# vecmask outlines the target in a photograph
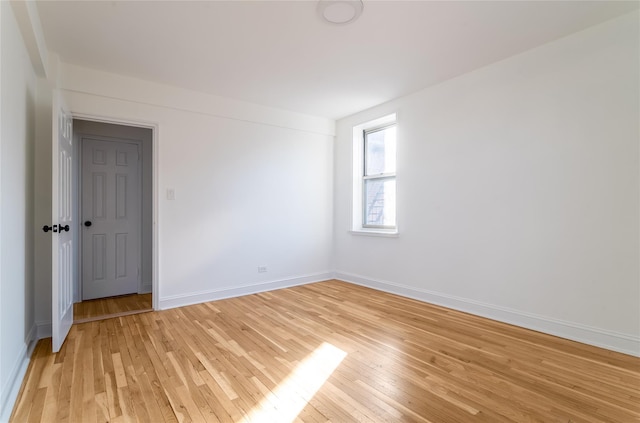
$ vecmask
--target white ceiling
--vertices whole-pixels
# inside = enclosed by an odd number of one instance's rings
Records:
[[[340,118],[489,64],[639,8],[638,1],[386,1],[364,0],[364,13],[356,22],[343,27],[323,22],[316,13],[316,1],[236,1],[78,1],[72,2],[40,1],[38,7],[48,49],[59,54],[64,62],[163,83],[216,95],[328,118]]]

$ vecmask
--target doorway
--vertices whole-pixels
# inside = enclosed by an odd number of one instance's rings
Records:
[[[74,289],[74,322],[82,322],[152,310],[152,269],[153,133],[151,129],[110,123],[73,119],[73,136],[78,160],[76,208],[79,222],[77,234],[78,255],[77,259],[78,277]]]

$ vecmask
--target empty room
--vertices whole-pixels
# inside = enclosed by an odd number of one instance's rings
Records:
[[[563,422],[640,422],[640,1],[404,1],[400,0],[40,1],[0,1],[0,422]]]

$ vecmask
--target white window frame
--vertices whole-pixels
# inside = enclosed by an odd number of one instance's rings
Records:
[[[398,203],[396,197],[396,223],[395,227],[366,225],[364,223],[364,182],[366,179],[387,178],[392,177],[396,179],[396,187],[397,185],[397,173],[372,176],[365,176],[364,172],[365,160],[365,133],[393,125],[397,125],[397,114],[393,113],[382,117],[353,127],[353,189],[352,212],[352,222],[351,233],[358,235],[387,236],[393,237],[398,236],[398,221],[397,214]]]

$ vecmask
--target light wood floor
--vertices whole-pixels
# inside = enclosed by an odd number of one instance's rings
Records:
[[[624,423],[640,421],[640,359],[580,344],[338,281],[325,282],[181,308],[74,325],[60,353],[52,355],[50,339],[38,342],[12,416],[12,421],[99,422],[139,421],[144,422],[273,422],[284,421],[317,422],[610,422]]]
[[[118,317],[152,310],[152,293],[147,294],[134,294],[90,300],[86,300],[79,303],[74,303],[74,323],[81,323],[113,317]]]

